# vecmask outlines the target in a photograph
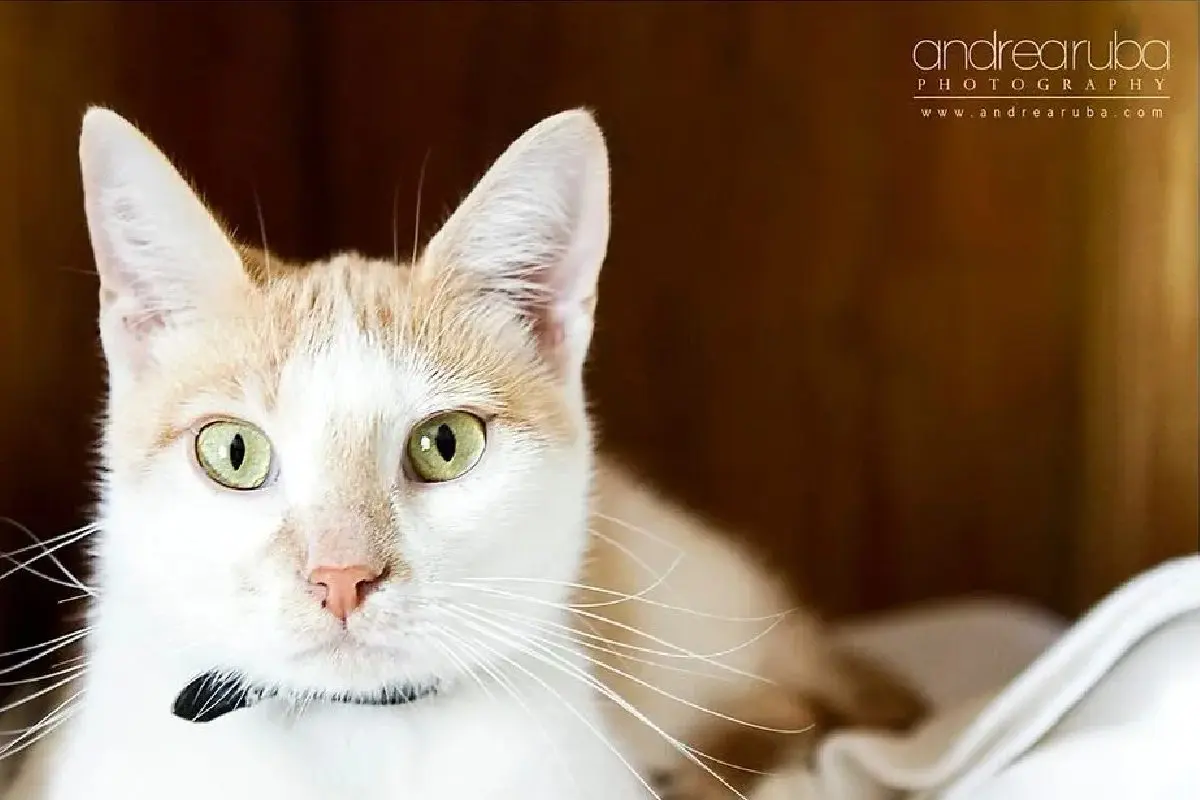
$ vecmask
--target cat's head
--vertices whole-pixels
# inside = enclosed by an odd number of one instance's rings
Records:
[[[557,616],[585,551],[592,448],[580,376],[592,331],[597,281],[608,240],[608,161],[602,134],[586,111],[560,113],[533,127],[505,152],[410,266],[347,255],[298,267],[236,244],[156,146],[115,113],[95,108],[84,117],[81,152],[87,219],[100,279],[100,330],[109,376],[97,582],[107,610],[164,634],[187,663],[239,671],[256,681],[300,691],[371,693],[395,684],[450,679],[465,665],[510,657],[523,635],[546,636],[532,621]]]

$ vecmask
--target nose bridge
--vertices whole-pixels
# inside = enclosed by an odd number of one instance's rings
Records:
[[[380,569],[387,563],[395,525],[390,500],[385,492],[360,485],[356,487],[333,487],[310,512],[305,527],[308,571],[320,568],[369,567]]]
[[[340,414],[327,420],[318,444],[319,482],[313,486],[304,526],[308,568],[365,566],[382,569],[387,560],[395,522],[389,494],[379,480],[377,461],[378,438],[374,426],[357,417]]]

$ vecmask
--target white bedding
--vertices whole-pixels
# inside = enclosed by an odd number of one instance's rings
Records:
[[[936,711],[926,724],[908,735],[845,733],[832,735],[821,748],[812,771],[800,768],[771,779],[756,794],[754,800],[1141,800],[1200,800],[1200,555],[1166,563],[1123,586],[1072,627],[1029,608],[1001,601],[974,601],[911,612],[844,629],[845,640],[886,661],[930,694]]]
[[[1200,555],[1167,563],[1122,587],[1073,626],[1029,607],[1001,600],[970,600],[912,610],[846,626],[839,633],[845,642],[884,661],[923,690],[934,704],[934,713],[926,723],[908,735],[837,733],[822,745],[812,769],[798,767],[765,781],[751,800],[1200,800]]]

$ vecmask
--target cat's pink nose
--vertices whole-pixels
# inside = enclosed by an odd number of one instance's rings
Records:
[[[344,623],[351,613],[360,606],[371,589],[378,583],[382,573],[380,569],[364,565],[339,567],[318,567],[309,574],[309,582],[315,591],[323,606]]]

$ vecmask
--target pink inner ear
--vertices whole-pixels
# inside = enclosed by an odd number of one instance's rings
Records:
[[[144,341],[166,326],[164,315],[160,313],[150,312],[139,313],[122,315],[121,322],[126,329],[137,341]]]
[[[99,298],[101,312],[105,311],[110,308],[116,303],[119,296],[118,293],[110,288],[102,281],[101,285]]]
[[[529,309],[539,351],[543,359],[564,377],[580,368],[586,353],[597,296],[593,293],[581,300],[563,300],[535,306]]]
[[[127,300],[121,303],[125,296],[103,285],[100,290],[100,307],[102,315],[115,315],[120,326],[133,341],[142,342],[166,326],[165,314],[161,311],[146,308],[140,303]]]
[[[551,300],[534,304],[526,311],[531,316],[533,332],[537,341],[538,349],[544,359],[557,369],[565,369],[570,360],[565,350],[568,345],[566,333],[566,314],[571,313],[562,304]]]
[[[559,315],[549,306],[543,305],[536,308],[533,317],[533,323],[534,332],[539,342],[540,347],[544,348],[548,354],[559,349],[563,342],[563,328]]]

